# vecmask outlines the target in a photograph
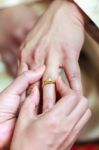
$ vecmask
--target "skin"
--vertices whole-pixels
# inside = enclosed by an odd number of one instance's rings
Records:
[[[12,138],[12,136],[14,129],[20,107],[22,104],[22,100],[21,95],[29,86],[29,85],[34,83],[38,81],[42,76],[44,72],[45,67],[41,67],[43,68],[40,68],[34,72],[33,71],[29,71],[22,74],[18,77],[17,78],[9,87],[2,92],[0,94],[0,149],[3,149],[9,146]]]
[[[56,83],[56,87],[61,97],[59,101],[52,108],[45,112],[39,115],[37,113],[37,108],[39,105],[39,92],[37,86],[35,87],[34,88],[31,94],[26,100],[21,108],[16,126],[13,137],[11,146],[11,150],[23,150],[21,149],[28,150],[33,150],[31,149],[39,150],[43,149],[44,150],[69,150],[77,139],[82,129],[85,125],[89,119],[91,115],[91,113],[88,107],[88,100],[83,97],[79,99],[76,93],[71,90],[70,88],[66,87],[61,78],[59,78]]]
[[[37,150],[44,146],[45,143],[45,149],[47,150],[51,149],[55,150],[61,148],[62,150],[68,146],[68,150],[78,137],[78,135],[89,119],[91,115],[91,113],[88,106],[88,101],[84,98],[82,96],[81,100],[80,100],[78,95],[67,87],[65,85],[61,79],[59,78],[56,83],[56,86],[57,90],[60,94],[61,98],[52,109],[50,109],[44,113],[40,115],[37,114],[37,110],[39,103],[39,92],[37,87],[34,88],[31,95],[29,95],[23,103],[21,95],[28,89],[29,85],[33,84],[39,80],[42,76],[45,70],[45,66],[40,68],[34,72],[33,71],[29,71],[25,72],[18,77],[17,78],[11,85],[2,92],[0,94],[0,149],[5,149],[9,147],[9,146],[11,142],[11,149],[15,149],[16,148],[18,150],[23,148],[32,149],[33,146]],[[29,140],[30,144],[28,146],[28,142],[24,142]],[[14,132],[13,140],[12,138],[13,132]],[[24,145],[20,145],[20,143],[24,143]],[[56,144],[56,137],[58,141]],[[50,139],[47,142],[46,139]],[[27,139],[28,135],[30,137]],[[69,137],[68,139],[67,141],[67,137]],[[61,146],[64,145],[64,147]],[[18,117],[18,122],[17,120]],[[17,121],[17,126],[16,124]],[[15,128],[15,133],[14,131]],[[23,147],[18,147],[21,146]]]
[[[29,69],[34,70],[40,66],[44,64],[46,65],[46,69],[44,74],[43,76],[43,80],[50,78],[53,80],[57,80],[58,74],[59,76],[60,68],[62,68],[65,72],[66,76],[67,76],[70,87],[74,90],[81,96],[83,92],[82,89],[81,76],[78,61],[81,49],[83,45],[84,39],[84,23],[82,15],[77,7],[74,3],[66,1],[57,1],[57,0],[53,2],[52,3],[48,9],[40,19],[25,41],[22,45],[20,49],[19,68],[19,72],[22,72]],[[55,84],[51,84],[43,87],[43,110],[45,111],[50,108],[55,104],[56,98]]]
[[[17,6],[0,10],[0,52],[2,56],[2,58],[7,67],[8,72],[13,76],[15,77],[16,76],[17,60],[17,54],[21,43],[22,43],[26,36],[32,28],[38,17],[34,11],[28,6],[24,5],[19,5]]]

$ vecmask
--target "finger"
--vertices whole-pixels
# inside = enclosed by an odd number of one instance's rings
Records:
[[[37,44],[37,47],[33,50],[32,54],[33,53],[31,57],[32,57],[31,63],[29,62],[28,62],[30,69],[34,71],[38,69],[40,67],[44,65],[45,57],[45,52],[47,52],[43,50],[46,50],[44,48],[44,44],[43,46],[41,42],[41,45],[40,42],[38,46]],[[39,81],[29,87],[28,92],[27,90],[27,94],[31,93],[32,90],[34,86],[38,86],[39,89],[40,81]]]
[[[19,60],[18,62],[18,72],[17,70],[18,75],[19,75],[29,70],[28,65],[24,62],[19,63]]]
[[[59,62],[58,55],[57,57],[54,53],[53,55],[49,55],[47,59],[47,65],[46,63],[47,68],[46,69],[43,77],[43,81],[51,79],[51,80],[56,81],[58,77],[59,71]],[[56,98],[55,84],[47,84],[43,86],[43,111],[45,111],[50,108],[53,108],[51,107],[55,104]],[[56,56],[57,58],[55,61]]]
[[[80,119],[80,117],[81,119],[83,115],[84,115],[88,108],[88,100],[86,98],[82,98],[82,99],[78,104],[74,110],[73,110],[69,116],[68,116],[70,120],[72,120],[73,123],[72,126],[75,126],[78,122]]]
[[[71,89],[67,86],[66,85],[62,79],[60,76],[56,82],[56,88],[59,93],[61,96],[62,97],[66,96],[66,95],[71,93]]]
[[[78,94],[82,95],[82,87],[81,78],[80,69],[77,61],[69,59],[70,60],[66,60],[64,65],[64,69],[70,84],[70,87],[74,90],[78,92]]]
[[[71,95],[66,96],[61,99],[60,98],[60,102],[59,100],[56,105],[53,107],[53,111],[52,112],[54,111],[54,114],[56,114],[56,116],[60,116],[62,119],[62,117],[65,118],[67,118],[65,117],[70,115],[68,114],[72,114],[70,113],[74,110],[78,103],[79,102],[78,97],[77,95],[72,93]]]
[[[30,64],[29,62],[29,65],[31,70],[35,70],[36,69],[43,65],[44,65],[46,52],[46,44],[45,43],[41,41],[40,43],[36,45],[32,53],[33,53],[31,57],[32,57],[32,63]]]
[[[45,68],[45,66],[42,67],[36,71],[35,72],[31,71],[26,72],[19,76],[6,90],[8,93],[17,94],[15,95],[20,95],[27,89],[29,85],[34,83],[38,81],[42,76],[44,72]]]
[[[18,65],[17,75],[19,75],[29,70],[28,67],[28,65],[24,62],[22,62],[19,64]],[[26,91],[24,91],[21,96],[21,101],[25,101],[24,100],[26,97]],[[18,61],[18,63],[19,63],[19,62]]]
[[[76,141],[81,133],[81,132],[89,120],[91,116],[91,111],[88,109],[81,119],[79,121],[75,127],[71,132],[70,134],[65,140],[60,149],[60,150],[64,150],[64,148],[69,149],[71,149],[73,145]]]
[[[32,122],[34,118],[35,120],[37,113],[37,108],[39,104],[39,91],[37,87],[35,86],[31,94],[31,96],[30,94],[24,102],[22,106],[20,111],[19,116],[18,122],[21,122],[21,125],[22,127],[27,125],[31,120]]]
[[[30,95],[36,85],[39,89],[40,85],[40,82],[39,81],[35,83],[30,85],[26,92],[27,95]]]
[[[23,114],[24,117],[27,117],[28,120],[29,116],[32,120],[37,114],[37,107],[39,104],[39,91],[37,87],[35,86],[31,93],[26,99],[23,104],[21,110],[21,116]]]

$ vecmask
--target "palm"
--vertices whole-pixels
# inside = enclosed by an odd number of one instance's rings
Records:
[[[0,97],[1,101],[0,102],[0,149],[4,148],[2,147],[6,145],[7,146],[10,142],[14,128],[16,119],[17,112],[19,104],[19,97],[15,95],[14,96],[10,95],[9,94],[6,98],[6,94],[5,96],[3,92]]]
[[[15,123],[15,120],[13,119],[9,121],[5,121],[7,122],[1,124],[0,127],[0,149],[5,148],[3,146],[7,147],[7,145],[8,147],[11,140],[12,135]]]

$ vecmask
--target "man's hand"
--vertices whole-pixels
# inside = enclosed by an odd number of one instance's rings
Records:
[[[39,115],[37,113],[37,108],[39,105],[39,92],[37,87],[34,87],[34,88],[31,94],[25,101],[20,111],[18,120],[16,126],[11,146],[11,150],[23,150],[21,149],[28,150],[33,150],[31,149],[38,150],[69,150],[74,143],[77,139],[80,133],[80,132],[85,125],[89,119],[91,115],[91,113],[88,107],[88,100],[84,98],[79,99],[77,95],[77,94],[64,85],[64,84],[60,78],[59,78],[56,83],[56,87],[61,97],[61,99],[57,102],[55,106],[47,111]]]
[[[78,92],[81,96],[82,92],[82,88],[80,70],[78,62],[79,56],[84,40],[84,28],[83,19],[81,14],[75,4],[65,1],[56,1],[52,3],[52,4],[46,12],[38,22],[36,26],[29,35],[24,43],[21,48],[21,56],[19,61],[19,65],[21,72],[25,70],[26,69],[22,67],[24,62],[27,65],[26,70],[29,68],[33,70],[44,64],[46,65],[46,70],[43,77],[43,80],[49,79],[56,80],[59,74],[59,70],[60,68],[64,69],[65,72],[69,82],[71,88]],[[43,98],[44,104],[43,109],[45,110],[47,109],[54,104],[56,100],[55,96],[55,86],[54,84],[50,84],[43,87]]]
[[[0,94],[0,150],[4,148],[9,145],[9,144],[11,140],[12,136],[16,121],[18,114],[19,108],[21,105],[21,94],[27,89],[29,85],[34,83],[38,81],[41,77],[44,72],[44,67],[36,71],[35,72],[31,71],[26,72],[21,75],[6,89],[1,93]]]

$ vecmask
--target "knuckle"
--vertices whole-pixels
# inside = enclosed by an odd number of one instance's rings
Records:
[[[80,73],[78,72],[72,72],[70,77],[70,81],[74,81],[79,79],[80,77]]]
[[[78,100],[78,95],[75,91],[71,91],[70,96],[71,100],[75,101]]]
[[[57,128],[59,124],[58,118],[57,120],[55,116],[50,114],[47,121],[48,127],[52,129],[57,129]]]
[[[55,80],[57,79],[57,74],[53,72],[51,67],[49,66],[47,66],[47,67],[44,74],[43,79],[44,80],[48,79]]]
[[[54,129],[56,129],[57,125],[56,121],[52,119],[51,118],[48,122],[48,127]]]
[[[83,106],[84,104],[86,108],[89,108],[89,103],[87,98],[85,98],[82,100],[83,104]]]

